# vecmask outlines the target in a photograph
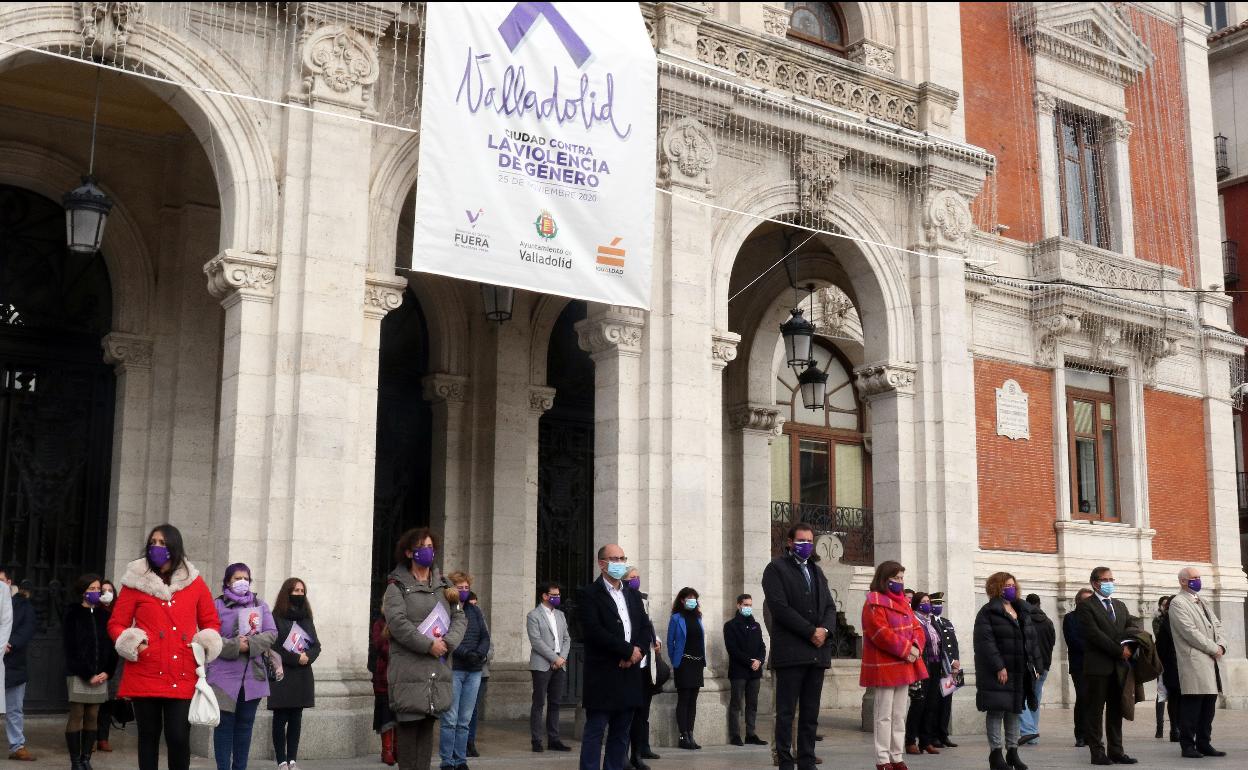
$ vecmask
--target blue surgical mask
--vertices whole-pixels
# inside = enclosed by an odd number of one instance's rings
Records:
[[[1115,592],[1115,584],[1111,581],[1100,582],[1100,592],[1103,597],[1109,597]]]
[[[753,609],[752,606],[742,606],[740,610],[741,615],[747,618],[753,617],[752,616]]]
[[[698,605],[698,599],[690,597],[685,600],[684,604],[685,608],[692,611],[696,609]]]
[[[622,580],[631,568],[629,564],[618,562],[609,562],[607,568],[607,575],[614,580]]]

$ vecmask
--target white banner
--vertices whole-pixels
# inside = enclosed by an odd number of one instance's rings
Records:
[[[437,3],[428,3],[413,260],[413,270],[648,310],[653,245],[656,141],[656,59],[636,3]]]

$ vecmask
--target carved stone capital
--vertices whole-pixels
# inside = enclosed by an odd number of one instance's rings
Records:
[[[973,222],[969,206],[961,194],[945,188],[930,195],[924,213],[924,222],[925,232],[929,246],[952,251],[965,251],[973,226]]]
[[[612,353],[624,356],[636,357],[641,355],[643,332],[645,321],[644,311],[637,309],[618,306],[612,306],[605,311],[578,322],[575,326],[579,347],[593,356]]]
[[[105,362],[116,367],[120,371],[135,369],[151,369],[154,341],[149,337],[114,331],[104,336],[101,341]]]
[[[1166,336],[1160,333],[1150,334],[1140,339],[1141,352],[1144,376],[1147,383],[1154,388],[1158,383],[1158,365],[1163,359],[1179,354],[1183,348],[1180,338]]]
[[[870,399],[893,393],[904,394],[912,394],[917,369],[913,364],[901,363],[880,362],[859,367],[854,370],[856,386],[861,398]]]
[[[722,370],[737,357],[738,347],[741,338],[739,334],[726,331],[717,331],[712,334],[712,367],[717,371]]]
[[[95,56],[113,58],[126,46],[130,32],[141,19],[146,3],[140,2],[77,2],[81,24],[80,31],[84,48]]]
[[[404,292],[407,286],[407,281],[401,278],[379,274],[370,274],[366,277],[363,309],[366,317],[380,320],[393,310],[397,309],[402,304]]]
[[[1114,118],[1111,122],[1113,128],[1113,132],[1117,139],[1124,142],[1129,140],[1133,128],[1133,124],[1126,120]]]
[[[272,302],[276,274],[277,260],[271,256],[228,249],[207,262],[203,269],[207,279],[208,292],[222,301],[222,306],[227,306],[240,299],[249,299]]]
[[[847,52],[848,58],[852,61],[877,70],[891,74],[896,72],[894,51],[887,47],[864,40],[850,46]]]
[[[1051,92],[1038,89],[1035,93],[1035,103],[1038,111],[1042,114],[1052,116],[1056,111],[1058,100],[1055,94]]]
[[[1074,336],[1082,331],[1082,322],[1077,315],[1066,313],[1057,313],[1034,321],[1034,329],[1036,336],[1036,361],[1038,365],[1051,368],[1058,366],[1059,361],[1058,350],[1060,341],[1063,337]]]
[[[794,174],[799,184],[799,203],[802,210],[810,212],[820,212],[827,208],[834,189],[840,178],[841,163],[846,154],[843,149],[821,142],[806,141],[800,150],[795,153],[793,160]]]
[[[299,4],[302,29],[300,41],[301,91],[291,97],[308,104],[322,102],[361,111],[366,115],[373,115],[376,111],[373,89],[380,73],[378,41],[383,31],[394,19],[395,13],[388,3],[350,3],[306,2]]]
[[[674,121],[663,134],[661,145],[663,158],[660,168],[660,176],[670,184],[704,192],[709,191],[711,187],[710,173],[717,161],[717,150],[710,131],[696,119],[685,117]]]
[[[792,10],[786,8],[784,3],[762,3],[763,29],[764,34],[782,39],[786,38],[791,22]]]
[[[729,409],[727,414],[730,427],[735,430],[748,431],[762,433],[771,433],[782,425],[783,421],[777,408],[755,404],[740,404]]]
[[[531,386],[529,392],[529,410],[539,416],[553,408],[556,394],[556,389],[551,387],[543,386]]]
[[[434,403],[464,404],[467,400],[469,392],[468,377],[443,373],[435,373],[426,376],[422,381],[423,398],[427,401]]]

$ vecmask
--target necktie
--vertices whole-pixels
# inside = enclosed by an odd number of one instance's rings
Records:
[[[808,564],[803,562],[800,565],[803,575],[807,584],[808,589],[812,588],[811,587],[811,578],[809,570]]]
[[[1103,601],[1108,614],[1109,614],[1111,621],[1116,621],[1116,616],[1110,599],[1104,599]]]

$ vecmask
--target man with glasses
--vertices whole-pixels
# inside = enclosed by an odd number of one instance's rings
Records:
[[[528,613],[526,621],[527,635],[531,644],[530,669],[533,686],[533,693],[530,716],[532,752],[543,752],[543,737],[552,751],[571,751],[560,739],[559,700],[566,685],[568,657],[570,653],[571,641],[565,616],[561,609],[561,588],[557,582],[548,582],[542,585],[541,603]]]
[[[824,673],[831,665],[832,648],[828,644],[829,630],[835,627],[836,609],[826,578],[816,563],[813,528],[807,523],[797,523],[788,532],[786,553],[774,559],[764,570],[762,582],[765,598],[765,614],[771,641],[771,666],[775,672],[776,704],[775,747],[780,770],[814,770],[817,762],[814,752]],[[793,724],[795,711],[798,719],[797,750],[793,751]]]
[[[634,711],[642,706],[642,678],[645,673],[639,664],[655,639],[654,630],[643,608],[640,593],[628,588],[623,581],[629,570],[627,558],[619,545],[609,543],[598,550],[600,577],[580,592],[577,611],[583,634],[584,652],[583,705],[586,715],[580,755],[579,770],[624,770],[630,739],[630,727]],[[605,735],[605,758],[602,753]]]
[[[1134,764],[1138,761],[1125,754],[1122,741],[1123,699],[1124,682],[1134,645],[1128,641],[1133,630],[1138,631],[1138,621],[1131,617],[1126,604],[1111,597],[1116,588],[1111,568],[1101,566],[1094,569],[1090,577],[1092,596],[1077,606],[1076,613],[1084,650],[1084,694],[1086,700],[1083,736],[1091,753],[1091,763],[1095,765]]]

